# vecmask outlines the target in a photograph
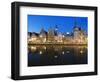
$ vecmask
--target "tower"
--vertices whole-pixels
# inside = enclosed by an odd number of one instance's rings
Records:
[[[59,35],[58,34],[58,26],[56,24],[54,31],[55,36]]]
[[[77,23],[76,18],[75,18],[73,31],[74,36],[74,40],[78,41],[77,40],[79,39],[80,35],[81,28],[79,27],[78,27]]]
[[[47,33],[44,29],[43,27],[40,32],[40,38],[41,42],[46,42]]]
[[[48,33],[48,42],[54,42],[54,37],[55,35],[54,30],[51,26],[51,28],[49,28]]]

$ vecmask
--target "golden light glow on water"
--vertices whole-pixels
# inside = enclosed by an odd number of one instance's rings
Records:
[[[56,58],[59,56],[54,56]]]
[[[36,65],[40,64],[37,62],[39,62],[44,65],[44,64],[48,65],[53,64],[58,64],[56,65],[61,64],[62,66],[62,64],[64,65],[69,64],[67,65],[72,64],[87,64],[88,51],[86,47],[87,46],[72,46],[58,45],[30,45],[32,46],[27,46],[29,47],[28,50],[29,54],[28,52],[28,56],[30,63],[30,65]]]
[[[70,51],[67,51],[68,54]]]
[[[44,46],[45,51],[46,49],[46,47]]]
[[[40,51],[39,54],[42,54],[42,51]]]
[[[64,54],[64,51],[61,53]]]
[[[44,54],[50,54],[54,53],[59,55],[60,54],[64,55],[65,54],[69,54],[76,53],[78,57],[78,55],[84,55],[85,51],[86,53],[87,47],[88,46],[71,46],[57,45],[30,45],[32,46],[28,46],[30,51],[33,53],[38,53],[43,55]]]
[[[83,53],[82,49],[80,52],[81,53]]]

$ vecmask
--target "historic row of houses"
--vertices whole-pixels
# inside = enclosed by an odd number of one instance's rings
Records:
[[[57,44],[87,44],[87,36],[86,32],[79,27],[77,27],[75,26],[72,31],[71,33],[67,32],[65,33],[61,33],[59,32],[57,27],[53,28],[49,28],[48,31],[44,31],[46,30],[43,28],[41,29],[40,33],[32,32],[28,32],[28,44],[54,44],[52,43]]]

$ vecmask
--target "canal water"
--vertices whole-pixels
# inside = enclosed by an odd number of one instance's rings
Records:
[[[51,66],[56,65],[70,65],[83,64],[87,64],[88,62],[87,58],[88,56],[87,51],[88,53],[87,46],[71,46],[65,45],[67,46],[63,45],[29,45],[28,48],[28,64],[29,68],[31,66],[49,66],[53,65]]]

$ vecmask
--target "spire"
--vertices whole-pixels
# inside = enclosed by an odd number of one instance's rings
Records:
[[[43,35],[47,33],[46,32],[42,26],[40,33],[41,34]]]
[[[40,33],[44,32],[44,28],[42,26]]]
[[[74,29],[73,27],[74,31],[77,31],[82,29],[78,27],[76,19],[77,19],[75,16],[74,21]]]
[[[58,30],[58,26],[56,24],[55,29],[56,30]]]

